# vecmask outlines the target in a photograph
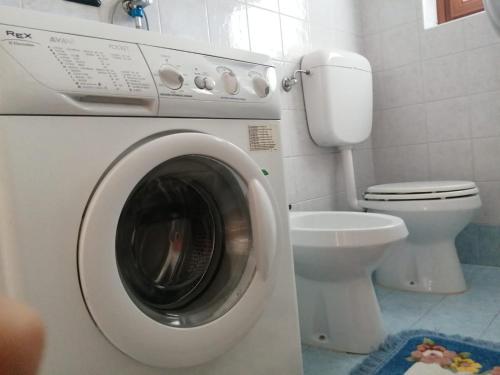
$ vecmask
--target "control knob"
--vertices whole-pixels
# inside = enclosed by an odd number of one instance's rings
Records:
[[[255,92],[260,98],[264,98],[268,96],[270,92],[270,87],[269,82],[265,79],[261,77],[254,77],[252,81],[253,87]]]
[[[229,94],[234,95],[238,94],[239,90],[239,83],[237,78],[235,74],[231,71],[227,71],[222,74],[222,80],[224,85],[225,91]]]
[[[210,91],[214,89],[216,84],[215,85],[215,81],[212,78],[208,77],[196,76],[194,81],[197,88],[201,89],[205,89]]]
[[[159,71],[160,78],[165,85],[169,88],[173,90],[178,90],[183,86],[184,80],[182,73],[177,70],[171,66],[162,66]]]

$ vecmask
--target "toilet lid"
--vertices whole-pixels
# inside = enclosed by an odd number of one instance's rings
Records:
[[[378,185],[368,188],[364,196],[365,200],[382,200],[386,201],[393,200],[420,200],[443,199],[457,198],[477,195],[479,192],[474,182],[464,181],[427,181],[423,182],[413,182]]]

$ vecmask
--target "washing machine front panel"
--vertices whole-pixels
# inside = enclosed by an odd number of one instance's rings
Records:
[[[277,240],[278,217],[272,191],[260,169],[246,153],[235,145],[216,137],[198,133],[179,133],[160,136],[132,150],[115,163],[102,179],[91,198],[83,221],[79,244],[79,269],[81,286],[88,309],[99,329],[117,348],[138,361],[157,367],[184,367],[202,364],[222,354],[243,337],[258,319],[272,290],[273,280],[269,271],[273,264]]]

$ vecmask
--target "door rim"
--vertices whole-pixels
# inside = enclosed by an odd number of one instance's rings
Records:
[[[99,182],[90,200],[83,217],[78,244],[78,267],[81,290],[89,312],[98,328],[113,345],[129,356],[149,366],[173,368],[195,366],[214,359],[228,350],[247,333],[259,318],[274,285],[275,272],[262,272],[258,269],[246,291],[226,314],[207,324],[190,328],[180,328],[164,325],[152,319],[139,309],[130,298],[120,278],[115,256],[115,236],[121,210],[133,188],[150,170],[167,160],[186,155],[199,155],[214,158],[235,170],[247,184],[257,181],[264,189],[274,209],[274,213],[278,212],[271,188],[257,164],[243,150],[229,142],[214,136],[201,133],[176,133],[168,135],[161,135],[142,144],[121,157]],[[248,262],[259,263],[254,248]],[[279,215],[274,214],[274,220],[279,222]],[[268,264],[269,269],[273,270],[273,264]],[[272,256],[269,260],[274,263]]]

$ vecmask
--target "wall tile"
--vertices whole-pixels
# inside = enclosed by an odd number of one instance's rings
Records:
[[[249,6],[247,10],[248,16],[251,51],[267,54],[274,58],[282,58],[283,53],[282,48],[281,32],[279,14],[275,13],[259,8]]]
[[[180,37],[194,40],[201,42],[210,43],[208,23],[207,9],[205,0],[164,0],[159,3],[160,16],[161,18],[162,32],[176,37]]]
[[[328,196],[305,201],[295,204],[292,209],[294,211],[331,211],[335,210],[335,197],[332,195]]]
[[[482,94],[470,97],[469,102],[469,107],[472,135],[474,137],[481,137],[500,136],[500,92],[492,92],[490,93]]]
[[[423,143],[427,142],[427,133],[425,123],[425,111],[423,105],[412,105],[414,106],[402,107],[382,111],[374,117],[373,132],[373,139],[376,147],[381,147],[396,146]]]
[[[476,48],[496,43],[500,43],[500,38],[495,31],[492,26],[490,22],[486,13],[482,12],[473,15],[464,19],[465,40],[466,48],[471,49]]]
[[[246,0],[247,4],[256,6],[275,11],[279,10],[278,0]]]
[[[382,26],[380,18],[381,6],[383,0],[363,0],[360,5],[361,9],[362,31],[364,35],[373,34],[382,31]]]
[[[12,6],[17,7],[21,6],[21,4],[20,0],[0,0],[0,5],[5,6]]]
[[[280,13],[298,18],[304,20],[308,17],[308,7],[307,0],[279,0],[279,5]]]
[[[488,91],[500,90],[500,69],[498,69],[498,64],[500,60],[500,44],[496,44],[485,47],[468,51],[466,57],[467,79],[467,87],[469,93],[478,93]]]
[[[453,141],[436,143],[429,143],[429,166],[430,164],[429,176],[431,180],[473,180],[474,177],[472,161],[470,157],[472,153],[472,142],[469,140],[461,140],[457,141]]]
[[[358,0],[331,0],[334,12],[334,28],[338,29],[345,32],[361,35],[362,31],[360,12],[360,6]]]
[[[461,19],[456,21],[445,24],[426,30],[422,30],[421,35],[421,43],[422,59],[428,59],[456,53],[461,52],[465,49],[464,34],[464,23]]]
[[[496,226],[500,226],[500,181],[494,182],[477,182],[480,192],[481,199],[483,203],[479,214],[474,222],[478,223],[491,225]]]
[[[417,21],[417,9],[416,0],[382,0],[381,8],[380,13],[380,22],[383,28],[388,29],[399,25],[404,24],[412,23]]]
[[[419,60],[420,56],[419,35],[416,23],[396,27],[386,31],[381,34],[381,42],[384,68],[389,69],[409,64]]]
[[[207,0],[208,17],[210,36],[212,45],[218,47],[230,48],[249,49],[249,39],[247,19],[246,4],[234,0]]]
[[[375,149],[373,150],[376,181],[378,184],[383,183],[417,181],[428,180],[429,176],[428,169],[428,148],[425,143],[420,145],[413,145]]]
[[[500,156],[500,137],[498,138],[488,138],[474,139],[473,143],[474,151],[473,153],[474,157],[475,179],[479,181],[500,181],[500,170],[499,166]]]
[[[464,62],[465,54],[456,54],[429,60],[423,62],[423,71],[425,91],[425,96],[426,100],[431,101],[461,96],[465,95],[465,87],[464,78],[466,75],[466,68]]]
[[[456,98],[454,99],[428,103],[426,105],[427,119],[428,139],[431,141],[439,141],[470,138],[468,104],[468,100],[465,98]],[[470,154],[466,156],[470,158]]]
[[[281,15],[281,24],[284,60],[295,62],[299,62],[303,55],[310,51],[310,35],[308,25],[305,21],[290,17]]]
[[[381,103],[382,108],[389,108],[396,107],[418,103],[421,103],[423,98],[423,92],[420,63],[416,63],[399,68],[381,72],[380,77],[383,81]]]
[[[325,172],[331,170],[334,162],[333,158],[333,154],[323,154],[319,155],[314,155],[302,156],[294,158],[295,173],[301,177],[296,179],[296,196],[298,201],[304,201],[322,197],[333,194],[335,183],[333,174]]]
[[[478,254],[477,264],[500,267],[500,227],[488,226],[483,225],[479,227],[478,246]]]
[[[333,2],[330,0],[309,0],[308,3],[309,15],[309,19],[312,27],[331,30],[334,26],[334,11]],[[282,2],[286,2],[288,0],[282,0]]]
[[[469,224],[457,237],[455,242],[456,244],[457,250],[461,263],[470,264],[476,264],[478,257],[477,253],[479,237],[479,226],[475,224]]]
[[[379,71],[383,69],[383,62],[382,45],[381,34],[374,34],[365,37],[363,41],[363,52],[364,56],[368,59],[372,67],[372,71]]]

